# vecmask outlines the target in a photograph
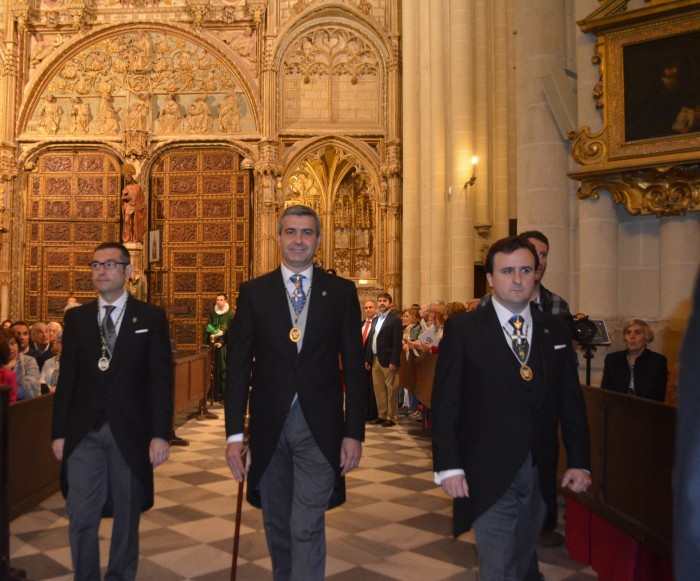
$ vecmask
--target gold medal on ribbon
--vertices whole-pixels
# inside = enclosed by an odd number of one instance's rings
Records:
[[[102,371],[106,371],[108,370],[110,365],[110,361],[107,357],[103,356],[98,361],[98,368]]]
[[[520,369],[520,375],[523,380],[529,382],[533,379],[533,372],[531,368],[527,365],[523,364]]]
[[[290,330],[289,335],[289,337],[292,342],[296,343],[301,340],[302,336],[302,333],[299,327],[295,326]]]

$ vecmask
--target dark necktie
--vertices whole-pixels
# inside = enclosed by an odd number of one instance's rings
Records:
[[[518,315],[514,315],[509,321],[510,325],[514,328],[514,334],[512,337],[512,342],[513,350],[521,361],[524,363],[526,362],[529,349],[529,344],[526,337],[523,332],[523,327],[524,319]]]
[[[293,274],[290,278],[294,285],[294,290],[291,296],[292,305],[296,314],[299,315],[304,307],[306,296],[303,288],[302,281],[305,277],[300,274]]]
[[[102,323],[102,328],[105,340],[111,354],[114,350],[114,346],[116,341],[116,332],[115,325],[111,317],[111,313],[116,307],[112,305],[104,305],[105,313]]]

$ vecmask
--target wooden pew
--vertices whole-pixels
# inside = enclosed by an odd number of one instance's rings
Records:
[[[55,460],[51,448],[51,431],[53,402],[54,394],[50,394],[18,402],[9,406],[7,428],[9,446],[7,475],[8,479],[9,515],[10,520],[17,518],[60,489],[60,463]],[[189,411],[196,409],[205,387],[209,371],[207,367],[207,353],[202,353],[174,360],[174,411],[179,421],[174,423],[174,427],[184,422],[183,417]]]
[[[51,447],[51,431],[53,402],[54,394],[49,394],[11,404],[8,414],[8,436],[9,448],[8,469],[10,520],[16,518],[46,498],[59,490],[60,463],[54,458]]]
[[[621,562],[625,558],[620,548],[629,548],[626,558],[630,568],[639,563],[649,571],[654,568],[656,580],[668,578],[672,552],[672,495],[671,482],[674,457],[676,411],[674,407],[662,403],[584,385],[583,389],[591,435],[592,485],[585,494],[573,494],[567,491],[567,545],[573,557],[583,561],[575,555],[588,555],[591,563]],[[565,449],[561,446],[560,471],[564,468]],[[602,570],[596,569],[602,579],[605,575]]]

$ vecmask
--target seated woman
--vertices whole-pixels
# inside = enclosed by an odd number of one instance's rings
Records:
[[[56,333],[52,344],[51,351],[54,356],[46,360],[41,370],[40,377],[41,392],[46,393],[55,392],[58,380],[60,356],[62,348],[62,330]]]
[[[17,394],[18,390],[16,374],[5,366],[10,358],[10,351],[7,337],[2,333],[0,333],[0,386],[10,388],[9,404],[17,401]]]
[[[402,320],[404,327],[402,342],[403,344],[403,350],[400,370],[400,383],[401,387],[405,388],[406,399],[402,400],[403,404],[399,411],[403,413],[413,413],[417,411],[418,403],[413,392],[415,388],[415,362],[416,356],[414,352],[409,349],[409,342],[416,340],[422,331],[420,320],[420,309],[417,307],[412,307],[403,311]]]
[[[636,318],[627,321],[623,327],[623,336],[627,349],[610,353],[605,358],[601,388],[629,394],[662,402],[664,401],[667,382],[667,360],[665,356],[654,352],[647,348],[648,344],[652,342],[654,337],[653,332],[645,321]]]
[[[40,371],[36,359],[28,355],[19,353],[18,344],[13,336],[8,339],[10,353],[8,362],[4,365],[8,369],[15,372],[17,380],[17,400],[27,399],[41,395],[40,380]]]

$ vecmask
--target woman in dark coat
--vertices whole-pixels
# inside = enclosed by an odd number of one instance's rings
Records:
[[[601,388],[663,402],[665,398],[667,379],[667,361],[666,357],[647,348],[648,344],[652,342],[654,337],[652,330],[646,322],[640,319],[631,319],[624,324],[623,335],[627,350],[609,353],[605,359]]]

